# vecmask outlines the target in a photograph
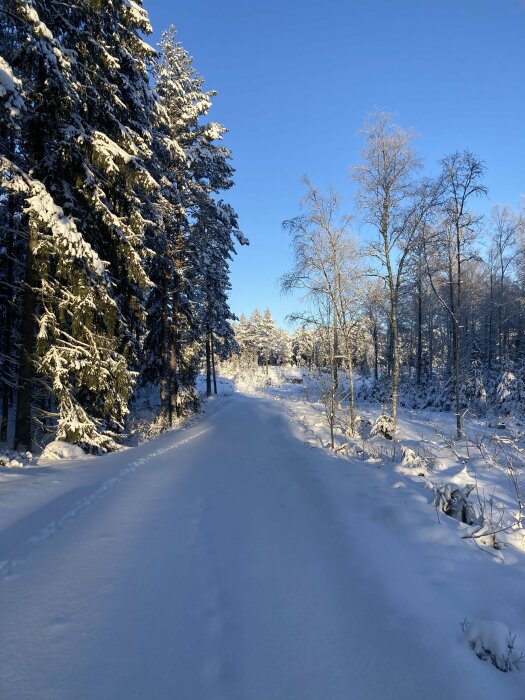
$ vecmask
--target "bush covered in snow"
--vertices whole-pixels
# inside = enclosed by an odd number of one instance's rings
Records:
[[[512,415],[525,418],[525,366],[510,361],[506,362],[503,370],[489,370],[483,367],[479,360],[474,359],[465,370],[460,389],[461,408],[472,415],[483,416],[487,414],[502,415]],[[399,399],[399,407],[415,410],[430,409],[445,412],[453,412],[455,408],[455,395],[453,378],[449,376],[441,377],[436,374],[430,381],[427,377],[419,385],[415,382],[413,374],[405,373],[400,376]],[[365,381],[360,384],[355,396],[359,401],[375,404],[387,404],[390,399],[390,387],[385,378],[377,381]]]
[[[471,621],[465,620],[462,624],[462,629],[467,642],[479,659],[489,661],[499,670],[505,672],[525,669],[525,648],[518,639],[516,634],[513,634],[509,627],[503,623],[491,621]]]
[[[508,362],[502,373],[496,386],[495,401],[497,412],[506,415],[523,413],[525,409],[525,383],[523,379],[523,368],[515,368],[512,362]]]
[[[59,440],[56,440],[49,443],[45,448],[42,454],[42,458],[52,460],[61,460],[65,459],[70,460],[80,459],[84,457],[86,453],[84,451],[81,447]]]
[[[11,450],[5,450],[0,452],[0,466],[10,468],[20,468],[31,462],[33,458],[32,452],[18,452]]]
[[[415,451],[408,447],[401,445],[402,462],[403,466],[416,470],[419,475],[425,475],[428,470],[428,463],[426,459],[416,453]]]
[[[237,357],[221,363],[220,368],[220,374],[225,377],[234,381],[236,385],[242,388],[255,389],[276,385],[280,385],[284,380],[284,375],[280,371],[272,369],[271,374],[266,367],[255,364],[242,364]]]
[[[382,412],[376,420],[373,425],[370,433],[370,437],[373,437],[379,434],[389,440],[393,440],[395,435],[395,428],[393,418],[389,414]]]
[[[389,401],[391,391],[389,383],[380,379],[378,380],[364,381],[360,382],[356,390],[356,399],[361,402],[366,402],[383,404]]]
[[[453,483],[436,486],[435,503],[437,509],[461,522],[471,525],[481,524],[479,517],[472,503],[468,500],[471,493],[475,488],[475,484],[468,484],[462,488]]]
[[[153,416],[137,418],[133,419],[130,424],[130,434],[136,438],[137,444],[142,444],[158,437],[166,430],[168,429],[169,425],[167,417],[161,415],[156,417]]]

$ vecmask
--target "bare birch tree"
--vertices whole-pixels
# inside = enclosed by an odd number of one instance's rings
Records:
[[[357,251],[349,233],[350,217],[339,217],[340,200],[336,193],[331,192],[326,196],[321,195],[308,179],[303,178],[307,191],[302,203],[303,214],[284,222],[283,228],[291,234],[294,263],[293,270],[280,278],[283,291],[301,290],[304,294],[304,300],[310,302],[311,313],[293,315],[295,319],[324,329],[323,336],[329,338],[327,353],[330,363],[330,385],[328,390],[327,415],[331,436],[331,446],[334,447],[334,430],[339,388],[338,368],[343,357],[347,360],[349,372],[350,431],[355,431],[355,417],[353,383],[351,289],[357,279]]]
[[[435,294],[447,312],[451,321],[456,425],[457,439],[463,438],[463,414],[461,408],[463,305],[464,265],[473,255],[472,246],[478,235],[482,217],[471,211],[470,206],[473,197],[487,195],[487,189],[482,183],[485,167],[483,162],[468,151],[454,153],[445,157],[440,161],[441,171],[436,186],[440,193],[442,213],[440,222],[436,228],[425,230],[425,244],[427,259],[429,247],[446,259],[448,295],[441,294],[434,281],[434,275],[429,268],[429,277]]]
[[[497,286],[496,294],[497,330],[497,342],[499,361],[503,361],[507,355],[508,343],[508,333],[507,324],[510,316],[516,309],[510,310],[510,295],[507,288],[510,273],[519,256],[517,245],[518,238],[522,236],[525,231],[525,216],[514,212],[511,207],[495,205],[492,209],[490,220],[490,235],[489,264],[492,284],[492,274],[496,278]],[[488,338],[492,347],[492,338]]]
[[[365,221],[377,231],[377,239],[372,241],[368,248],[369,255],[381,264],[389,293],[389,318],[392,346],[391,409],[394,426],[397,422],[397,407],[400,365],[400,346],[398,322],[398,309],[402,281],[408,256],[415,243],[418,229],[414,222],[415,202],[417,190],[416,175],[421,166],[413,146],[414,132],[404,130],[394,124],[392,115],[379,111],[373,115],[363,129],[365,144],[362,154],[362,164],[354,168],[354,178],[359,185],[358,206],[364,213]]]

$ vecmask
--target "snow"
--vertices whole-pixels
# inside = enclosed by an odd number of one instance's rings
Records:
[[[119,173],[119,168],[115,161],[117,159],[126,164],[131,162],[136,158],[127,152],[105,134],[98,131],[93,131],[90,140],[95,152],[102,157],[108,173]]]
[[[5,467],[11,469],[22,468],[32,461],[33,457],[32,453],[28,451],[24,452],[18,452],[14,450],[6,449],[0,449],[0,467]],[[0,480],[2,480],[1,475],[0,476]]]
[[[222,136],[226,131],[225,127],[220,124],[213,122],[211,122],[206,125],[204,132],[204,136],[211,141],[218,140],[222,139]]]
[[[89,139],[98,163],[104,169],[107,174],[112,175],[120,174],[122,165],[134,167],[136,174],[141,180],[141,184],[150,190],[158,188],[158,184],[146,168],[143,167],[139,159],[128,152],[105,134],[99,131],[93,130],[90,135]],[[138,211],[136,215],[141,215]]]
[[[42,453],[42,459],[47,460],[73,460],[85,458],[85,452],[81,447],[59,440],[54,440],[46,445],[46,446]]]
[[[54,38],[50,30],[41,20],[36,10],[31,3],[21,3],[20,12],[33,24],[34,30],[36,35],[47,40],[47,41],[52,42]]]
[[[15,76],[11,67],[4,58],[0,55],[0,98],[7,98],[5,104],[11,118],[16,118],[24,108],[24,102],[19,92],[22,86],[21,81]]]
[[[123,0],[123,3],[127,10],[134,25],[146,33],[152,33],[152,28],[148,16],[147,11],[141,7],[138,3],[133,0]]]
[[[525,641],[520,639],[503,623],[491,621],[473,621],[465,620],[463,626],[466,639],[477,656],[482,660],[490,661],[498,670],[506,672],[525,668]]]
[[[19,87],[20,81],[16,80],[11,68],[4,58],[0,57],[0,96],[2,97],[7,95],[7,94],[15,92],[15,84]]]
[[[387,439],[392,440],[394,436],[395,428],[394,422],[391,416],[385,413],[381,413],[376,420],[373,425],[371,429],[370,436],[373,437],[377,435],[381,435]]]
[[[98,458],[32,467],[0,488],[0,620],[0,696],[8,698],[74,699],[182,698],[328,700],[441,700],[451,694],[461,698],[523,700],[524,676],[519,670],[507,674],[478,658],[479,654],[508,654],[509,638],[520,656],[525,619],[521,598],[525,556],[518,548],[507,546],[503,565],[461,536],[469,527],[447,516],[436,517],[432,494],[421,477],[398,474],[388,460],[369,461],[325,449],[327,428],[309,394],[310,384],[283,383],[284,377],[301,376],[299,369],[270,373],[271,386],[244,388],[221,381],[223,395],[208,403],[200,419],[138,447]],[[400,419],[400,440],[407,440],[406,423]]]
[[[106,265],[90,245],[83,238],[72,219],[64,214],[63,209],[57,205],[42,183],[23,174],[13,166],[13,181],[12,190],[27,193],[25,212],[40,222],[45,227],[49,228],[56,240],[56,244],[62,248],[70,255],[79,259],[88,259],[94,271],[101,277],[106,276]]]

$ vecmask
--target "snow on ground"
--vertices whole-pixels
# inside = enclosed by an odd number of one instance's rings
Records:
[[[465,428],[468,440],[458,443],[454,440],[455,416],[429,411],[400,410],[397,444],[381,438],[351,440],[343,434],[347,423],[343,408],[334,459],[346,469],[356,470],[346,491],[341,482],[328,479],[328,488],[336,487],[339,496],[359,512],[365,541],[372,542],[371,533],[379,527],[382,539],[386,525],[393,540],[400,533],[403,539],[391,543],[386,553],[372,555],[390,581],[391,590],[410,608],[427,586],[446,590],[447,603],[437,616],[452,626],[455,614],[464,639],[478,656],[502,670],[525,670],[525,619],[520,592],[525,572],[525,539],[523,529],[517,527],[516,488],[525,494],[525,481],[521,453],[524,447],[523,437],[515,423],[467,418]],[[307,372],[296,369],[288,373],[274,372],[273,386],[264,390],[285,404],[296,430],[310,447],[329,449],[329,432],[322,405],[317,400],[315,379]],[[445,515],[436,506],[436,498],[446,485],[452,489],[473,486],[471,501],[475,513],[481,511],[492,527],[469,526]],[[381,412],[379,406],[358,406],[362,432],[366,434],[366,424],[372,424]],[[416,588],[405,578],[416,570],[424,575]],[[514,458],[513,484],[504,454]],[[303,378],[302,385],[292,384],[289,375]],[[492,545],[495,539],[481,534],[495,530],[496,549]],[[523,692],[525,698],[525,677],[521,677]],[[399,545],[409,550],[401,555]],[[417,615],[423,617],[423,611],[416,609]]]
[[[505,542],[495,556],[462,537],[468,526],[435,511],[431,484],[436,477],[434,464],[422,478],[388,458],[391,445],[381,445],[376,454],[334,454],[326,448],[327,431],[311,384],[296,370],[271,374],[269,387],[255,381],[221,385],[226,396],[211,400],[201,418],[143,445],[104,457],[37,465],[20,471],[20,477],[0,485],[0,691],[2,699],[77,700],[207,698],[230,700],[441,700],[452,695],[462,698],[524,700],[525,676],[521,671],[503,673],[495,667],[493,655],[502,668],[516,668],[524,645],[525,612],[521,603],[525,557],[518,547]],[[429,441],[435,436],[425,416],[403,416],[401,441],[417,449],[420,431],[426,424]],[[461,468],[448,457],[440,470],[462,482]]]

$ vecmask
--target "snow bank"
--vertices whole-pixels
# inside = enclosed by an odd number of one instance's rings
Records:
[[[59,440],[52,441],[45,448],[41,456],[42,458],[52,460],[60,460],[64,459],[71,460],[81,459],[86,456],[86,454],[83,449],[78,446]]]

